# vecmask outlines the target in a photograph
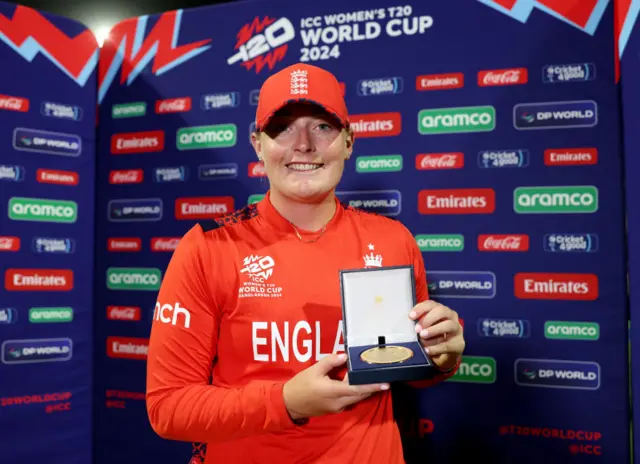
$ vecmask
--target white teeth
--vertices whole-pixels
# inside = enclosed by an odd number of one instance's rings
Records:
[[[292,164],[288,166],[291,169],[301,171],[310,171],[315,170],[321,167],[321,165],[313,164]]]

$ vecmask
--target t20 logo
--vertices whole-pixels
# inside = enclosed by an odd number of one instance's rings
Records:
[[[255,66],[255,72],[259,74],[266,65],[271,71],[277,62],[281,61],[285,58],[288,48],[287,43],[295,38],[295,31],[293,25],[287,18],[283,17],[277,20],[268,16],[261,20],[257,17],[249,24],[244,25],[238,33],[235,49],[237,53],[227,59],[227,64],[232,65],[240,61],[242,66],[249,70]]]
[[[270,256],[257,256],[251,255],[243,259],[244,267],[239,271],[242,273],[246,273],[253,282],[266,282],[273,273],[275,262]]]

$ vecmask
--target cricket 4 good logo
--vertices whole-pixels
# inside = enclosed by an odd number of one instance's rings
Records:
[[[240,103],[240,92],[225,92],[227,93],[222,93],[203,95],[201,98],[201,109],[205,111],[238,107]]]
[[[477,329],[479,336],[491,338],[518,338],[520,339],[529,337],[530,333],[530,323],[528,320],[516,319],[502,319],[482,318],[478,320]]]
[[[150,199],[122,199],[109,201],[107,208],[108,210],[108,220],[111,222],[130,222],[153,221],[160,221],[163,216],[163,201],[159,198],[152,198]]]
[[[0,325],[7,325],[16,323],[18,315],[16,308],[0,308]]]
[[[21,246],[21,241],[19,237],[5,236],[0,236],[0,252],[12,252],[19,251]]]
[[[397,112],[390,112],[386,113],[375,113],[350,115],[350,124],[354,131],[357,138],[396,136],[400,134],[402,130],[402,122],[401,113]]]
[[[423,135],[481,132],[494,131],[496,124],[495,108],[492,106],[475,106],[473,107],[439,108],[435,109],[424,109],[419,112],[418,117],[418,132]]]
[[[356,89],[359,96],[393,95],[402,93],[404,86],[404,81],[402,77],[390,77],[386,78],[366,79],[358,81]]]
[[[572,64],[553,64],[542,66],[542,79],[544,83],[559,83],[582,82],[591,81],[596,78],[596,68],[594,63],[576,63]]]
[[[515,297],[522,299],[555,300],[569,300],[592,301],[597,299],[599,292],[597,275],[593,274],[551,273],[515,273],[514,280]]]
[[[29,111],[30,103],[29,99],[25,98],[16,97],[5,95],[0,94],[0,111],[11,111],[22,112],[24,113]]]
[[[529,250],[529,236],[525,234],[482,234],[478,236],[478,251],[522,252]]]
[[[248,176],[251,177],[265,177],[266,173],[264,165],[262,162],[251,162],[248,166]]]
[[[452,189],[430,190],[421,190],[418,195],[418,210],[420,214],[490,214],[494,212],[495,208],[495,190],[488,188],[475,188],[471,189]]]
[[[192,106],[192,102],[191,97],[183,97],[181,98],[176,98],[161,100],[157,100],[155,109],[157,114],[181,113],[190,111]]]
[[[592,233],[553,233],[551,234],[545,234],[543,241],[543,249],[547,252],[597,252],[599,247],[599,235]]]
[[[599,323],[591,322],[565,321],[546,321],[544,328],[545,338],[559,340],[595,341],[599,339],[600,331]]]
[[[107,356],[111,358],[140,360],[147,360],[149,340],[144,338],[122,337],[111,336],[107,337],[106,348]]]
[[[118,268],[112,267],[107,270],[107,288],[111,290],[129,290],[152,291],[159,290],[162,281],[161,270],[154,268]]]
[[[189,220],[210,219],[230,213],[234,211],[234,198],[229,196],[221,197],[199,197],[177,198],[175,202],[175,217],[179,220]]]
[[[8,291],[18,291],[35,292],[42,291],[46,292],[61,291],[71,291],[74,287],[74,274],[72,270],[66,269],[7,269],[5,273],[5,289]]]
[[[495,383],[497,377],[496,366],[496,361],[493,357],[471,356],[463,356],[459,367],[455,374],[446,381],[472,383],[491,384]]]
[[[11,220],[22,221],[45,222],[68,223],[76,223],[78,212],[78,208],[76,203],[72,201],[56,200],[36,198],[13,197],[9,199],[8,212],[8,216]]]
[[[478,77],[477,79],[479,87],[515,85],[524,84],[528,83],[528,72],[527,68],[507,68],[509,69],[490,70],[486,70],[478,72]]]
[[[526,359],[522,358],[516,360],[514,365],[515,383],[521,386],[553,388],[568,389],[597,390],[600,386],[600,365],[595,362],[575,361],[544,359]]]
[[[67,361],[72,358],[73,346],[72,340],[68,338],[59,338],[57,339],[38,339],[16,340],[7,340],[3,342],[0,348],[2,364],[15,364],[38,363]]]
[[[159,152],[164,150],[165,138],[164,130],[156,130],[154,131],[123,133],[113,134],[111,138],[111,154],[115,155],[126,154],[131,154],[151,152]]]
[[[58,308],[30,308],[29,313],[29,323],[60,323],[71,322],[73,319],[73,308],[67,307],[62,307]]]
[[[32,241],[32,250],[36,253],[46,253],[69,254],[75,253],[76,245],[75,239],[71,238],[61,238],[39,237],[34,237]]]
[[[80,136],[72,134],[45,131],[18,127],[13,130],[13,149],[21,151],[76,157],[80,155],[82,150],[82,140]]]
[[[174,167],[160,167],[154,169],[154,181],[159,183],[164,182],[185,182],[188,178],[189,170],[187,166],[178,166]]]
[[[237,177],[238,173],[238,165],[234,163],[221,163],[219,164],[212,164],[200,165],[198,168],[198,176],[200,180],[232,179]]]
[[[151,251],[156,252],[172,252],[176,250],[180,242],[181,238],[179,237],[152,237],[150,244]]]
[[[460,169],[464,167],[464,154],[460,152],[456,152],[452,153],[441,153],[419,154],[416,157],[416,170],[431,170],[454,169]]]
[[[177,146],[178,150],[189,150],[202,149],[231,147],[235,145],[237,140],[237,128],[235,124],[222,124],[218,125],[201,126],[182,128],[178,129],[177,134]]]
[[[598,123],[597,106],[596,102],[591,100],[585,100],[583,101],[553,102],[537,103],[529,103],[517,104],[513,110],[513,121],[514,127],[518,130],[553,129],[568,128],[580,128],[593,127]]]
[[[0,165],[0,181],[7,181],[20,182],[24,181],[25,175],[25,169],[23,166],[13,165]]]
[[[552,214],[575,213],[579,214],[590,213],[595,213],[598,209],[598,189],[594,186],[540,186],[538,187],[519,187],[514,190],[514,211],[518,214]]]
[[[433,271],[427,273],[428,290],[431,295],[436,298],[476,298],[487,299],[494,298],[496,294],[496,277],[493,272],[485,271],[476,272],[474,271]]]
[[[112,106],[112,119],[116,119],[136,117],[141,117],[146,115],[146,110],[147,106],[146,102],[132,102],[130,103],[117,104]]]
[[[378,155],[376,156],[360,156],[356,158],[356,171],[360,173],[391,172],[397,172],[402,170],[403,166],[403,159],[402,155]]]
[[[66,171],[46,169],[38,169],[36,173],[36,178],[39,183],[44,183],[58,185],[76,186],[79,182],[79,177],[78,173],[70,171]]]
[[[482,168],[497,168],[514,167],[521,168],[529,166],[529,150],[518,149],[516,150],[485,150],[478,153],[478,165]]]
[[[421,252],[459,252],[464,250],[464,236],[457,234],[447,235],[432,234],[428,235],[417,235],[415,238]]]
[[[179,302],[175,302],[174,304],[161,304],[160,302],[156,302],[155,306],[153,320],[162,323],[175,326],[181,326],[186,329],[190,329],[191,315],[189,310],[181,306]]]
[[[141,307],[125,306],[107,306],[107,320],[134,321],[140,321],[141,317]]]
[[[464,73],[449,73],[447,74],[440,74],[420,75],[416,77],[416,90],[421,91],[437,90],[456,89],[462,88],[464,85]]]
[[[114,184],[133,184],[142,183],[144,179],[144,171],[141,169],[133,169],[129,170],[114,170],[110,171],[109,176],[109,183],[113,185]]]
[[[251,22],[244,25],[238,32],[233,54],[226,59],[229,66],[238,63],[248,70],[254,69],[257,75],[267,66],[271,72],[277,63],[284,60],[290,43],[296,37],[294,27],[290,20],[284,17],[278,19],[267,16],[261,19],[256,16]]]
[[[548,166],[564,166],[587,165],[595,165],[598,161],[598,152],[597,148],[564,148],[562,149],[547,149],[544,153],[544,163]]]
[[[341,202],[351,207],[356,208],[386,216],[396,216],[400,214],[402,207],[402,203],[401,192],[397,190],[380,190],[376,191],[350,191],[336,192],[336,195]]]
[[[141,239],[135,237],[127,238],[122,237],[118,238],[108,238],[108,252],[136,252],[141,251]]]
[[[80,121],[83,116],[82,108],[77,106],[45,101],[41,105],[41,113],[43,116],[74,121]]]

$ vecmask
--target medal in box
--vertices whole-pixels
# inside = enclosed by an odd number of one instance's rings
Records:
[[[438,370],[423,348],[415,329],[416,322],[409,318],[409,314],[417,302],[413,266],[394,266],[371,269],[341,270],[340,274],[345,350],[348,357],[348,371],[349,383],[355,385],[421,380],[431,378]]]

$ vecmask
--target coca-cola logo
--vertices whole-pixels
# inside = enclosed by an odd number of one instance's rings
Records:
[[[180,237],[166,237],[164,238],[156,237],[151,239],[151,247],[152,251],[175,251],[180,243]]]
[[[456,152],[458,153],[444,153],[422,154],[417,155],[416,160],[416,169],[419,170],[455,169],[461,169],[464,165],[464,157],[463,153]]]
[[[512,234],[508,235],[504,234],[502,235],[479,235],[478,240],[478,249],[481,251],[528,251],[529,247],[529,237],[525,234]]]
[[[140,320],[140,307],[108,306],[107,309],[107,318],[110,320],[119,320],[136,321]]]
[[[181,112],[186,112],[191,110],[192,103],[191,102],[191,97],[182,97],[184,98],[179,98],[163,100],[158,100],[156,103],[156,113],[161,114]]]
[[[22,112],[27,112],[29,109],[29,100],[24,98],[14,97],[0,94],[0,110],[6,110]]]
[[[478,74],[478,85],[482,87],[485,86],[492,86],[513,85],[526,84],[528,81],[528,72],[526,68],[510,68],[508,69],[492,70],[480,71]]]
[[[0,237],[0,251],[19,251],[20,247],[20,239],[17,237]]]
[[[135,170],[128,170],[110,171],[110,184],[122,184],[137,183],[141,183],[143,179],[143,170],[139,169]]]
[[[248,169],[248,173],[249,177],[262,177],[266,176],[266,172],[264,166],[264,164],[260,162],[251,162],[253,163],[249,163]]]

